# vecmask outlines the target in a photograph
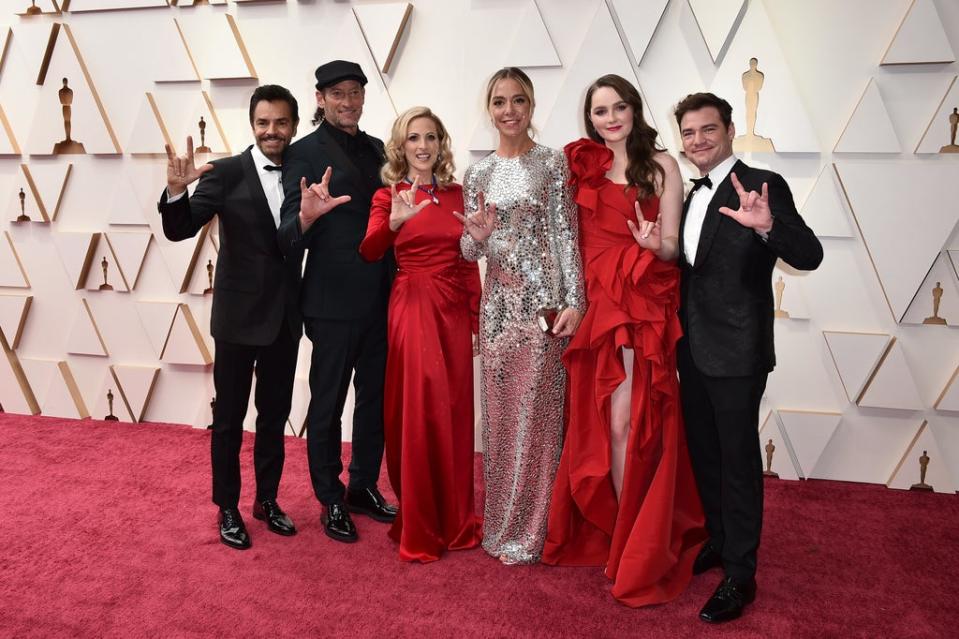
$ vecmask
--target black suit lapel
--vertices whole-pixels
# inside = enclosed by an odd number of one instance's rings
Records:
[[[249,190],[254,211],[258,223],[262,225],[267,224],[269,233],[275,233],[277,227],[267,198],[263,190],[261,181],[250,150],[253,147],[249,147],[241,154],[240,159],[243,170],[245,181]]]
[[[688,265],[685,253],[685,243],[684,234],[688,210],[693,194],[693,190],[690,190],[685,199],[682,210],[679,232],[678,257],[680,261],[680,265]]]
[[[368,190],[360,178],[360,174],[358,169],[354,163],[346,154],[337,142],[321,126],[316,129],[316,139],[318,143],[331,159],[335,170],[343,170],[358,191],[364,193]]]
[[[728,175],[717,188],[707,208],[696,253],[696,266],[701,265],[707,256],[720,224],[724,215],[718,211],[723,205],[735,209],[739,207],[738,197],[732,184],[730,176]],[[737,172],[737,177],[742,174],[743,170],[748,170],[745,164],[737,160],[730,173]]]

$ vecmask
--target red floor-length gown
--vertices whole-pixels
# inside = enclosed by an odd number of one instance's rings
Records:
[[[459,246],[463,226],[451,213],[464,210],[461,186],[455,184],[435,191],[439,204],[431,204],[403,224],[396,234],[388,226],[392,200],[389,188],[378,189],[373,198],[367,232],[359,250],[365,260],[379,260],[392,245],[399,269],[390,296],[388,319],[388,353],[384,396],[385,450],[389,478],[399,501],[399,513],[388,534],[399,543],[400,559],[426,562],[439,559],[443,551],[476,547],[482,540],[482,521],[474,511],[474,418],[472,334],[478,331],[478,309],[481,290],[477,265],[462,258]],[[419,189],[415,199],[418,204],[431,196]],[[399,191],[411,188],[405,183],[396,186]]]
[[[690,580],[692,563],[706,535],[703,515],[689,460],[681,415],[674,346],[682,331],[677,317],[679,268],[661,260],[635,242],[625,222],[634,218],[635,189],[612,183],[605,176],[612,163],[612,152],[604,146],[585,139],[566,146],[580,214],[580,239],[589,307],[564,356],[570,387],[567,431],[553,494],[543,561],[551,564],[605,566],[606,574],[613,581],[612,594],[626,605],[639,606],[664,602],[679,596]],[[634,349],[629,437],[621,496],[618,502],[610,475],[610,396],[626,378],[621,349]],[[653,197],[640,202],[644,219],[657,219],[660,199]]]

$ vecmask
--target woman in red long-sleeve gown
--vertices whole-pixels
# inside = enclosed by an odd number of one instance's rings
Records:
[[[604,566],[615,597],[631,607],[669,601],[682,592],[690,580],[693,560],[706,535],[701,507],[688,456],[681,415],[674,346],[681,333],[677,316],[679,271],[675,264],[682,199],[682,182],[676,161],[656,146],[657,132],[644,121],[640,96],[627,80],[610,74],[597,80],[587,92],[584,114],[589,137],[566,146],[580,217],[580,240],[589,309],[564,355],[570,385],[568,425],[552,500],[543,562],[555,564]]]
[[[398,116],[386,147],[387,162],[382,171],[384,182],[393,186],[378,189],[373,198],[367,232],[359,250],[365,260],[379,260],[392,246],[399,269],[391,291],[388,316],[388,351],[384,401],[385,451],[389,478],[399,501],[399,512],[388,534],[398,543],[401,560],[437,561],[445,550],[472,548],[481,542],[482,520],[474,512],[473,458],[474,454],[473,341],[478,330],[480,282],[477,266],[463,259],[458,245],[464,228],[452,212],[463,212],[462,186],[452,182],[454,168],[448,135],[439,118],[425,107],[415,107]]]

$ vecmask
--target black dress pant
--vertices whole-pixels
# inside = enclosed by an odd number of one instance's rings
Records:
[[[702,501],[711,544],[720,551],[727,575],[738,580],[748,580],[755,576],[763,513],[763,487],[762,462],[758,433],[758,409],[766,384],[768,373],[742,377],[714,377],[703,374],[696,366],[691,356],[687,338],[682,338],[677,345],[677,363],[681,384],[681,396],[688,445],[695,477]]]
[[[284,462],[284,431],[290,409],[299,340],[294,339],[284,321],[274,342],[266,346],[239,345],[215,340],[214,383],[216,396],[211,445],[213,480],[213,500],[220,508],[234,508],[238,506],[241,483],[239,457],[243,435],[243,422],[247,411],[254,370],[257,378],[254,401],[257,413],[255,445],[253,453],[257,500],[276,499]]]
[[[343,469],[341,458],[342,414],[352,376],[355,395],[352,436],[352,455],[349,467],[349,487],[357,490],[376,487],[384,451],[383,408],[383,391],[387,351],[387,328],[385,307],[360,320],[331,320],[305,318],[306,333],[313,345],[310,374],[311,397],[307,420],[307,448],[311,480],[316,498],[325,505],[343,502],[345,487],[339,477]]]

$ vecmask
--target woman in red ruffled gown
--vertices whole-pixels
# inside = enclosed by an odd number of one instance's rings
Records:
[[[445,550],[472,548],[482,541],[482,520],[474,513],[474,441],[473,354],[478,324],[480,281],[477,264],[465,261],[458,247],[464,226],[452,213],[464,211],[462,187],[452,182],[454,170],[448,135],[440,120],[426,107],[415,107],[398,116],[386,147],[387,162],[382,171],[383,182],[394,186],[379,189],[373,197],[367,233],[359,249],[364,260],[379,260],[392,246],[399,269],[391,291],[388,316],[388,351],[384,401],[385,451],[389,478],[399,501],[399,512],[388,534],[399,543],[400,559],[425,562],[439,559]]]
[[[682,182],[676,161],[656,146],[657,132],[644,121],[639,93],[627,80],[610,74],[597,80],[587,92],[584,114],[589,137],[566,146],[580,217],[580,237],[589,309],[564,355],[570,387],[567,431],[552,500],[543,562],[554,564],[604,566],[616,598],[632,607],[664,602],[679,596],[690,580],[693,560],[706,535],[701,507],[688,456],[682,422],[674,349],[681,330],[677,316],[679,271],[675,264],[682,202]]]

